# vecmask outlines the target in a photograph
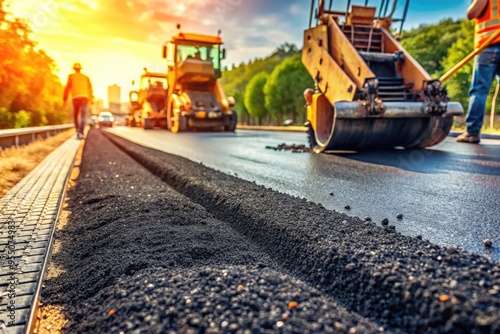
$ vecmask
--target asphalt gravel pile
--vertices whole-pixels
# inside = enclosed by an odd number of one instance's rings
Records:
[[[46,280],[42,295],[42,303],[63,306],[67,333],[85,332],[150,333],[157,332],[194,333],[226,332],[245,333],[318,333],[329,332],[352,333],[400,332],[421,333],[500,333],[500,266],[482,257],[451,248],[443,248],[419,239],[400,235],[394,225],[382,226],[328,210],[319,205],[229,176],[188,160],[136,145],[100,130],[91,130],[87,137],[77,185],[69,190],[69,223],[57,233],[59,251],[53,255],[51,266],[59,269],[59,275]]]
[[[76,313],[76,319],[82,319],[71,329],[77,332],[95,333],[104,330],[114,333],[222,333],[383,333],[384,329],[355,314],[350,313],[327,298],[322,293],[302,282],[268,268],[245,266],[211,267],[213,266],[174,270],[163,268],[154,268],[141,271],[134,275],[120,277],[116,284],[108,287],[86,302]]]
[[[52,256],[50,267],[58,269],[43,284],[42,303],[62,307],[63,316],[68,322],[64,327],[65,333],[105,333],[122,332],[145,333],[169,332],[184,333],[219,332],[339,332],[344,333],[379,332],[381,326],[346,309],[315,288],[288,275],[275,260],[255,243],[209,212],[203,207],[173,189],[120,150],[102,135],[101,130],[91,130],[87,137],[77,184],[68,191],[68,223],[56,233],[57,250]],[[191,168],[187,160],[184,168]]]

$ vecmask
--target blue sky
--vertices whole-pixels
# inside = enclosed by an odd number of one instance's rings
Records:
[[[446,17],[461,18],[465,18],[466,11],[471,2],[470,0],[412,0],[410,3],[407,26],[408,28],[417,26],[421,23],[435,23]]]
[[[240,7],[236,7],[229,17],[222,22],[223,32],[226,37],[227,46],[230,51],[228,61],[237,63],[249,58],[250,47],[261,56],[267,54],[283,41],[293,42],[301,48],[303,32],[308,23],[311,2],[307,0],[277,0],[273,1],[259,0],[253,0],[251,6],[245,4],[251,0],[221,0],[222,3],[242,3]],[[465,18],[465,11],[472,1],[468,0],[410,0],[408,14],[404,29],[414,28],[421,24],[432,24],[449,17],[456,18]],[[344,10],[348,0],[333,0],[333,7],[339,10]],[[395,16],[402,16],[405,0],[399,0]],[[381,4],[381,0],[369,0],[368,5],[377,7]],[[352,0],[351,4],[364,4],[364,0]],[[389,0],[391,7],[393,0]],[[327,5],[329,0],[324,0]],[[241,7],[246,7],[242,12]],[[242,22],[239,26],[237,22]]]

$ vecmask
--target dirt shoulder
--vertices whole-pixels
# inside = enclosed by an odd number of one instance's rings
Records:
[[[68,130],[49,138],[33,142],[25,146],[0,149],[0,197],[4,195],[30,172],[50,153],[68,139],[74,134],[74,130]]]

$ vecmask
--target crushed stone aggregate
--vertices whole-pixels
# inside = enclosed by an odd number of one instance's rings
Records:
[[[161,326],[168,332],[197,333],[201,325],[206,333],[213,328],[214,332],[285,332],[290,333],[357,332],[446,333],[500,333],[500,265],[480,256],[450,247],[440,247],[423,240],[402,235],[392,226],[377,226],[371,222],[326,209],[320,205],[215,171],[185,159],[140,146],[99,130],[91,130],[87,137],[78,185],[69,191],[70,224],[57,235],[64,247],[52,257],[52,262],[65,269],[61,276],[45,281],[43,302],[64,305],[69,321],[66,331],[121,332],[125,328],[132,332],[153,332]],[[228,297],[233,290],[240,297],[239,285],[267,291],[263,296],[252,290],[268,308],[261,314],[248,306],[255,298],[233,301]],[[315,313],[299,312],[280,320],[278,313],[286,311],[291,297],[300,298],[297,307],[286,312],[296,312],[309,300]],[[202,306],[213,299],[222,303],[211,320],[202,314]],[[197,290],[197,310],[180,304],[188,291]],[[167,321],[169,307],[179,317]],[[205,284],[202,272],[216,280]],[[217,281],[225,271],[230,280]],[[279,284],[269,284],[269,277],[274,277]],[[200,293],[207,288],[214,294]],[[174,301],[179,304],[163,308]]]

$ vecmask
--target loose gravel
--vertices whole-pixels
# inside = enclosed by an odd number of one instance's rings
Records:
[[[212,332],[278,332],[294,333],[315,332],[375,333],[379,331],[421,333],[500,333],[500,266],[482,257],[453,248],[443,248],[420,239],[400,235],[394,226],[378,226],[374,223],[327,210],[320,205],[273,191],[210,169],[182,158],[139,146],[112,135],[106,134],[116,145],[159,178],[154,177],[109,142],[98,129],[88,133],[78,185],[69,191],[70,224],[57,235],[62,244],[61,251],[53,256],[53,264],[66,270],[60,276],[46,281],[43,296],[44,303],[63,305],[66,309],[67,332],[156,332],[160,330],[185,333]]]
[[[383,333],[383,329],[361,317],[350,313],[324,296],[321,292],[300,281],[270,269],[248,266],[215,267],[211,266],[176,270],[161,268],[143,270],[134,275],[120,277],[114,285],[108,287],[86,302],[76,313],[76,319],[83,319],[73,329],[77,332],[95,333],[104,330],[115,333],[222,333]]]
[[[267,149],[271,149],[277,151],[289,151],[293,153],[309,153],[313,151],[313,149],[305,146],[306,145],[300,144],[293,144],[289,145],[285,143],[283,143],[276,146],[268,146],[264,147]]]

